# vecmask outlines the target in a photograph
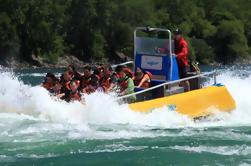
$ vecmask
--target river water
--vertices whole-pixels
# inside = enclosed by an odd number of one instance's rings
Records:
[[[236,102],[238,108],[231,113],[218,113],[207,119],[199,121],[194,121],[183,115],[163,109],[159,109],[147,114],[135,113],[128,109],[126,104],[119,105],[112,96],[96,93],[86,97],[86,107],[78,103],[66,103],[50,97],[46,90],[38,86],[46,72],[50,71],[59,75],[62,70],[42,69],[33,69],[12,71],[0,68],[0,165],[16,165],[20,166],[39,165],[117,165],[190,165],[251,165],[251,66],[232,66],[225,68],[218,68],[218,82],[225,84]],[[211,70],[209,67],[203,70]]]

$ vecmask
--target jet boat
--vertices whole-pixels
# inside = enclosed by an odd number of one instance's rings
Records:
[[[125,99],[135,94],[138,100],[134,103],[127,104],[129,108],[134,111],[147,113],[159,109],[163,109],[163,111],[175,111],[193,118],[203,117],[212,114],[214,110],[225,112],[230,112],[236,108],[235,102],[225,85],[216,82],[216,72],[208,72],[202,73],[198,70],[189,72],[189,77],[182,79],[179,78],[178,72],[178,68],[175,56],[174,55],[174,49],[171,31],[168,29],[144,27],[137,27],[134,32],[134,56],[133,67],[135,71],[139,68],[144,71],[148,71],[152,73],[151,88],[145,89],[135,88],[135,93],[123,96],[118,99]],[[185,93],[184,88],[179,83],[188,80],[190,84],[190,91]],[[213,83],[210,85],[204,86],[208,79],[212,76]]]

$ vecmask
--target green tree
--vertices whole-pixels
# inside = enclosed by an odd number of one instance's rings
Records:
[[[190,38],[191,44],[193,47],[195,52],[196,58],[196,60],[200,62],[202,64],[208,64],[214,62],[215,54],[213,48],[208,45],[205,40],[201,39],[192,38],[191,40]]]
[[[2,12],[1,14],[0,12],[0,59],[1,61],[5,61],[6,59],[11,57],[11,55],[17,55],[18,53],[19,44],[18,43],[18,39],[16,35],[16,30],[14,25],[12,24],[11,19],[6,12]],[[16,56],[15,58],[17,58]]]
[[[70,17],[67,24],[67,43],[73,46],[72,50],[70,50],[82,60],[88,61],[93,57],[94,53],[94,45],[96,45],[95,48],[99,47],[96,42],[99,37],[95,36],[96,28],[94,24],[95,24],[95,18],[97,17],[96,8],[96,1],[94,0],[85,0],[87,1],[79,0],[74,0],[73,2],[72,0],[69,10],[69,15]]]
[[[217,60],[221,62],[226,63],[232,62],[238,59],[247,57],[248,53],[248,49],[247,40],[244,33],[244,26],[241,21],[236,20],[232,21],[228,21],[224,20],[225,21],[221,21],[218,27],[215,39],[215,45],[217,56]]]
[[[150,26],[168,28],[172,30],[180,27],[189,43],[189,56],[192,60],[196,59],[204,63],[209,63],[214,60],[225,63],[231,63],[237,60],[248,58],[251,52],[250,46],[251,42],[251,21],[250,0],[153,0],[111,0],[107,1],[103,0],[67,0],[63,1],[59,0],[18,0],[0,0],[0,58],[3,59],[12,55],[20,55],[19,58],[29,62],[33,62],[32,54],[40,56],[49,62],[57,61],[58,58],[65,53],[69,53],[75,55],[83,61],[87,61],[107,59],[112,60],[116,59],[116,51],[122,52],[128,55],[133,55],[133,31],[136,26]]]

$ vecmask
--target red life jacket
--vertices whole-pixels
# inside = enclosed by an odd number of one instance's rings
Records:
[[[83,76],[81,79],[80,87],[83,89],[87,87],[88,86],[90,81],[90,77]]]
[[[175,41],[175,53],[177,56],[177,62],[179,66],[180,67],[184,67],[188,66],[188,45],[184,38],[182,36],[179,41]]]
[[[120,88],[121,92],[125,90],[126,88],[127,90],[128,84],[128,79],[131,77],[126,76],[126,78],[122,81],[118,83],[118,84]]]
[[[102,86],[105,92],[107,92],[111,85],[111,80],[110,82],[111,78],[109,76],[106,80],[105,78],[101,83],[101,87]]]
[[[132,78],[134,74],[133,74],[132,70],[127,67],[123,68],[124,73],[125,72],[128,77]]]
[[[102,78],[100,75],[95,74],[95,75],[99,82]]]
[[[77,80],[75,81],[77,86],[80,87],[80,82],[81,81]]]
[[[67,82],[62,86],[66,87],[67,90],[70,90],[70,81]]]
[[[74,100],[80,101],[81,99],[81,97],[78,91],[77,91],[73,93],[71,91],[69,96],[70,98],[70,100],[76,101]]]
[[[150,71],[145,71],[145,75],[146,73],[148,75],[151,80],[153,75],[151,74],[153,73],[148,72]]]

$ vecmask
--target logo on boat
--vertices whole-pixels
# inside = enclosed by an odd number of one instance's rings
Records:
[[[176,109],[176,105],[172,104],[168,105],[167,106],[168,110],[171,111],[175,111]]]
[[[147,65],[154,66],[159,64],[159,62],[154,61],[150,61],[146,63],[149,64]]]
[[[163,60],[162,57],[152,56],[142,55],[141,60],[141,68],[146,69],[161,70],[162,70],[162,64]]]

